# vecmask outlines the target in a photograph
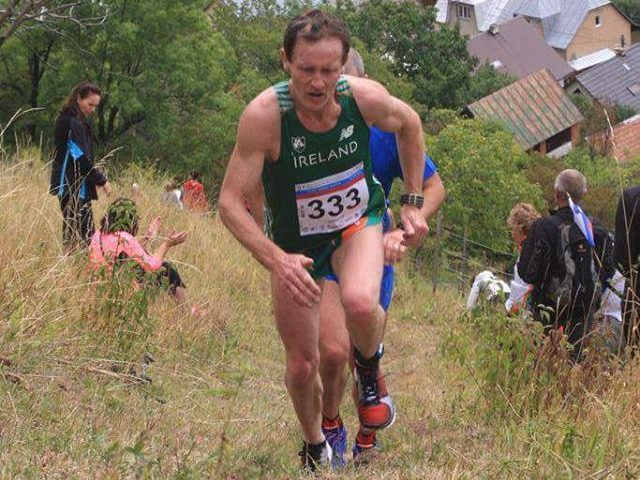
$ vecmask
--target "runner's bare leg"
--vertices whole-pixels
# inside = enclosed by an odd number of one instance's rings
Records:
[[[323,388],[323,415],[330,420],[338,415],[341,402],[348,378],[346,366],[350,356],[350,343],[349,334],[346,325],[346,315],[341,303],[339,286],[337,282],[327,280],[324,284],[321,300],[320,311],[320,372]]]
[[[285,382],[296,413],[302,428],[304,440],[308,443],[315,444],[322,442],[324,438],[321,430],[322,410],[322,385],[319,373],[319,324],[320,304],[318,303],[309,308],[300,306],[291,299],[291,295],[276,277],[272,275],[272,291],[276,325],[284,346],[286,355],[286,365]]]
[[[373,357],[377,350],[382,337],[385,313],[379,303],[380,286],[383,270],[384,256],[382,234],[382,225],[365,227],[346,240],[334,254],[332,260],[332,265],[340,280],[339,286],[341,299],[346,313],[346,325],[355,348],[366,358]]]

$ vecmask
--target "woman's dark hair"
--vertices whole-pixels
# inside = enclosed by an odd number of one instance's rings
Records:
[[[129,198],[120,197],[112,202],[109,206],[106,213],[101,221],[101,230],[103,234],[124,231],[134,236],[138,233],[139,219],[135,202]]]
[[[200,176],[200,172],[196,170],[195,170],[190,173],[190,177],[194,180],[199,180]]]
[[[350,48],[350,34],[348,29],[344,22],[332,14],[318,9],[312,9],[292,19],[285,30],[283,45],[285,53],[288,59],[291,60],[295,46],[299,37],[301,37],[308,41],[314,42],[326,38],[334,37],[340,40],[342,44],[342,63],[346,63]]]
[[[72,112],[76,116],[81,116],[81,113],[78,107],[78,99],[83,99],[93,94],[101,96],[102,92],[100,88],[94,84],[85,81],[74,86],[64,103],[62,110]]]

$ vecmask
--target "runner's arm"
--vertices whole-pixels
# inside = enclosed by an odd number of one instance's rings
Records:
[[[275,259],[285,253],[281,249],[266,237],[245,207],[245,199],[254,198],[256,191],[261,190],[261,176],[269,146],[270,136],[270,129],[264,127],[265,106],[259,97],[246,108],[239,120],[236,143],[230,158],[222,186],[219,201],[219,210],[221,219],[225,225],[244,247],[248,249],[262,265],[271,270]]]
[[[250,212],[255,221],[257,225],[264,229],[264,189],[261,182],[258,187],[246,200],[247,204],[250,208]]]
[[[313,260],[301,254],[291,254],[284,251],[267,237],[246,208],[245,201],[255,196],[256,190],[260,188],[262,170],[274,138],[279,139],[279,134],[268,127],[280,122],[280,116],[276,104],[270,105],[264,94],[255,99],[245,110],[240,118],[236,143],[230,159],[222,186],[219,202],[219,210],[221,219],[225,225],[244,247],[284,285],[295,302],[302,306],[311,307],[313,303],[319,302],[321,290],[307,270],[313,266]]]
[[[354,96],[366,122],[372,124],[385,131],[396,133],[397,144],[405,188],[408,193],[416,193],[421,192],[423,173],[425,165],[424,154],[424,144],[421,121],[416,112],[404,102],[390,95],[381,84],[368,79],[348,77]]]
[[[424,152],[424,144],[421,121],[416,112],[404,102],[390,95],[382,85],[367,79],[357,78],[350,78],[350,83],[356,100],[365,120],[385,131],[396,133],[399,154],[406,193],[415,193],[422,192],[422,175],[425,167]],[[404,245],[419,245],[428,232],[428,227],[419,209],[412,205],[403,205],[400,214],[401,220],[404,226]]]
[[[426,221],[428,221],[435,216],[438,211],[446,199],[447,195],[445,188],[441,179],[440,175],[436,172],[423,182],[423,187],[422,189],[424,197],[424,204],[421,211]]]
[[[422,190],[425,198],[421,213],[427,223],[437,212],[446,198],[446,191],[439,174],[436,172],[423,181],[423,186]],[[407,250],[404,245],[404,237],[402,229],[398,228],[389,232],[384,235],[385,258],[385,264],[394,264],[403,260]]]

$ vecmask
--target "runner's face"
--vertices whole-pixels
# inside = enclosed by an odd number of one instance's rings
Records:
[[[80,110],[85,117],[92,115],[98,106],[100,102],[100,96],[96,94],[89,94],[87,97],[78,99],[77,102]]]
[[[297,42],[293,51],[291,59],[283,58],[285,66],[291,77],[291,87],[299,106],[315,112],[326,106],[333,97],[336,85],[342,71],[342,43],[338,38],[330,37],[313,42],[300,38]]]

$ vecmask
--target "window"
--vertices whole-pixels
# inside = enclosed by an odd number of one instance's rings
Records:
[[[599,15],[598,14],[595,18],[595,24],[596,28],[597,28],[601,26],[601,19]]]
[[[457,6],[457,10],[458,18],[462,20],[469,20],[471,17],[471,9],[470,7],[466,5],[462,5],[458,4]]]
[[[626,46],[625,41],[625,37],[623,33],[620,38],[620,45],[623,49]]]
[[[571,133],[571,127],[553,136],[547,140],[547,151],[551,152],[564,145],[572,142]]]

